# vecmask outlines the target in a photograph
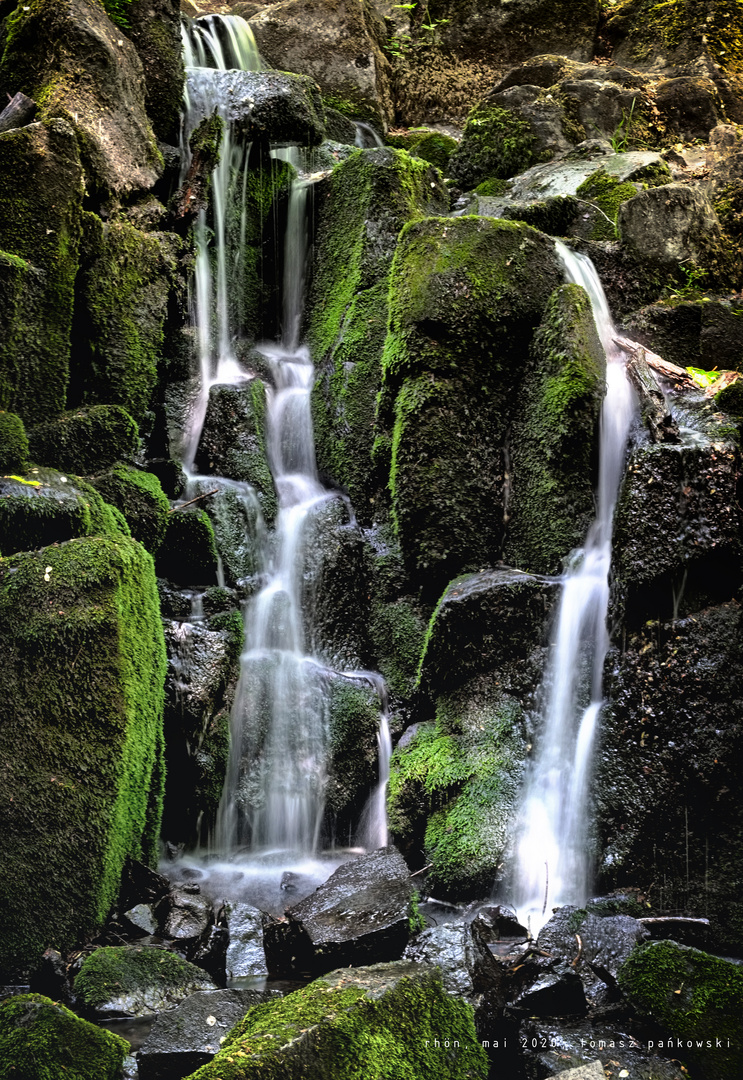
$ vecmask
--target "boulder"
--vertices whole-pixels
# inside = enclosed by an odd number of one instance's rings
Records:
[[[4,209],[0,225],[0,276],[4,300],[0,314],[0,408],[13,410],[29,425],[56,417],[65,407],[70,368],[71,334],[75,277],[77,272],[83,192],[83,174],[76,137],[70,125],[62,119],[52,119],[0,134],[0,196]]]
[[[552,1016],[583,1015],[587,1010],[587,1003],[581,978],[571,965],[561,960],[548,962],[535,972],[536,977],[531,981],[514,997],[509,1005],[509,1011],[520,1016]]]
[[[511,496],[507,503],[508,530],[504,552],[506,561],[530,572],[556,573],[571,551],[582,544],[595,514],[595,464],[598,454],[598,424],[605,391],[606,356],[598,337],[590,299],[582,287],[572,284],[561,286],[551,298],[532,344],[532,361],[524,382],[510,437],[511,459]]]
[[[641,923],[628,915],[599,916],[566,905],[558,910],[539,932],[537,939],[537,947],[553,956],[568,962],[583,977],[592,972],[613,991],[617,991],[617,981],[619,969],[637,945],[647,938],[648,934]]]
[[[161,923],[163,935],[167,938],[183,942],[191,941],[202,937],[214,922],[214,910],[210,900],[201,894],[198,883],[178,889],[173,889],[159,906],[158,913]]]
[[[711,132],[720,122],[725,120],[725,110],[714,82],[710,78],[686,76],[661,81],[655,88],[656,103],[664,118],[668,131],[679,137],[683,141],[691,141],[695,139],[707,140]]]
[[[220,477],[208,477],[193,485],[194,491],[210,497],[204,501],[213,530],[217,553],[221,560],[225,584],[240,591],[242,595],[249,594],[255,586],[262,568],[261,548],[267,521],[272,523],[272,513],[278,506],[272,485],[267,499],[249,483],[225,480]]]
[[[129,414],[120,405],[94,405],[63,414],[57,419],[39,424],[28,431],[30,457],[39,465],[91,475],[109,468],[117,462],[131,460],[138,444],[138,426]]]
[[[41,119],[61,117],[74,128],[80,145],[88,195],[106,202],[152,186],[162,170],[162,160],[145,110],[143,67],[132,42],[110,19],[102,5],[90,0],[36,0],[28,5],[19,5],[9,18],[6,43],[0,70],[0,83],[4,89],[24,92],[36,101],[42,102]]]
[[[123,515],[134,537],[152,554],[158,550],[165,536],[170,508],[170,504],[157,477],[151,473],[123,465],[116,465],[108,472],[94,478],[92,484],[108,503],[116,507]]]
[[[99,927],[117,896],[122,871],[127,855],[147,862],[154,858],[159,835],[163,780],[162,689],[165,671],[165,653],[151,558],[137,542],[123,537],[87,537],[4,560],[0,574],[0,687],[2,786],[8,793],[1,803],[7,873],[0,891],[6,916],[0,934],[0,968],[14,970],[34,964],[51,939],[59,949],[70,949],[80,935]],[[43,678],[38,678],[38,655],[44,655]]]
[[[691,365],[707,370],[740,368],[743,351],[743,318],[737,313],[743,311],[743,305],[736,299],[727,300],[683,301],[672,304],[652,304],[634,312],[623,324],[629,337],[662,356],[665,360],[683,367]]]
[[[229,943],[226,956],[227,976],[232,980],[240,978],[267,975],[267,969],[263,941],[263,917],[259,910],[245,903],[237,902],[229,902],[226,906],[226,914],[229,930]]]
[[[15,413],[2,411],[0,415],[0,470],[4,473],[17,473],[25,471],[29,449],[28,440],[22,419]]]
[[[444,992],[438,970],[407,961],[333,971],[281,1000],[255,1006],[229,1033],[217,1057],[201,1069],[201,1080],[213,1080],[228,1075],[250,1080],[273,1073],[289,1080],[313,1080],[351,1070],[365,1076],[381,1075],[393,1068],[397,1075],[434,1075],[441,1080],[486,1080],[488,1058],[476,1039],[471,1006]],[[431,1044],[439,1031],[443,1036],[440,1047]]]
[[[79,1018],[66,1007],[40,994],[21,994],[4,999],[0,1005],[0,1058],[8,1075],[35,1077],[63,1075],[71,1080],[117,1080],[130,1045],[118,1035]]]
[[[743,974],[739,965],[701,951],[671,942],[653,942],[638,948],[622,967],[619,977],[620,987],[636,1009],[650,1015],[666,1036],[674,1036],[667,1045],[674,1048],[674,1056],[696,1067],[712,1080],[733,1080],[740,1075],[743,1059],[741,1050],[743,991]]]
[[[621,238],[631,257],[643,263],[673,269],[683,262],[699,265],[703,263],[721,234],[719,222],[707,195],[698,187],[673,183],[643,192],[623,203],[619,210],[618,223]]]
[[[203,78],[201,68],[188,70],[187,83],[190,114],[194,122],[210,117],[215,99],[224,103],[223,118],[248,142],[256,141],[281,146],[317,146],[325,139],[323,103],[316,82],[307,76],[278,71],[257,71],[225,70],[211,71],[208,81]]]
[[[218,558],[213,527],[205,511],[194,507],[169,514],[165,537],[157,554],[158,573],[176,583],[206,585],[216,584]]]
[[[520,1027],[520,1035],[529,1051],[523,1058],[525,1080],[542,1080],[553,1077],[572,1080],[600,1080],[605,1071],[599,1062],[609,1058],[617,1063],[613,1067],[617,1072],[626,1071],[635,1080],[683,1080],[687,1074],[677,1062],[668,1059],[662,1050],[647,1047],[647,1041],[627,1032],[626,1025],[615,1027],[594,1017],[588,1019],[554,1020],[533,1018],[523,1021]]]
[[[177,145],[178,141],[185,76],[182,51],[180,6],[177,0],[132,0],[128,7],[129,35],[142,63],[145,82],[145,106],[156,138],[162,142]]]
[[[223,990],[204,990],[193,994],[175,1008],[158,1015],[146,1039],[137,1054],[138,1080],[179,1080],[209,1062],[221,1048],[223,1040],[253,1006],[283,996],[279,990],[227,989]]]
[[[331,6],[325,3],[319,5],[307,0],[282,0],[262,7],[255,15],[246,11],[261,54],[270,65],[283,71],[298,72],[318,82],[327,105],[354,119],[370,121],[384,131],[393,118],[393,108],[389,80],[389,63],[381,48],[386,35],[382,20],[372,2],[352,3],[347,0],[337,0]]]
[[[315,892],[286,911],[280,920],[267,916],[264,925],[264,944],[269,971],[280,976],[300,971],[326,971],[338,964],[357,965],[367,960],[378,962],[399,959],[410,936],[413,887],[407,866],[398,852],[391,846],[359,857],[339,867]]]
[[[148,1015],[172,1008],[197,991],[216,989],[215,985],[205,972],[167,950],[149,946],[118,946],[98,948],[85,958],[74,983],[75,994],[83,1008],[98,1018]]]

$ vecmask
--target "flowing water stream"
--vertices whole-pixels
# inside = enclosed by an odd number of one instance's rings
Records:
[[[588,798],[593,745],[602,703],[602,673],[608,645],[607,619],[613,514],[623,470],[626,444],[634,409],[634,396],[625,373],[623,355],[615,343],[616,333],[601,284],[590,260],[557,242],[557,249],[569,281],[583,286],[591,300],[597,331],[607,357],[606,392],[600,419],[599,471],[596,515],[583,549],[573,554],[572,567],[564,579],[549,660],[542,687],[542,722],[534,759],[528,773],[522,802],[517,843],[514,896],[521,922],[535,935],[557,905],[584,904],[590,884],[590,860],[587,848]]]

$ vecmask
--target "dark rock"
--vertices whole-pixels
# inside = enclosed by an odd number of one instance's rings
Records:
[[[177,0],[133,0],[128,9],[128,18],[131,25],[129,33],[142,63],[145,81],[145,106],[155,134],[159,140],[177,142],[185,77],[183,64],[179,5]]]
[[[211,902],[201,894],[197,884],[198,893],[184,887],[171,891],[161,904],[158,912],[164,936],[178,941],[200,938],[214,921],[214,912]]]
[[[189,958],[192,963],[206,971],[214,980],[218,986],[224,987],[227,982],[226,958],[229,941],[229,932],[226,926],[214,924],[208,927],[194,945],[188,951]]]
[[[629,337],[657,353],[665,360],[683,367],[691,365],[707,370],[718,369],[736,369],[740,367],[743,353],[743,319],[736,313],[743,310],[743,306],[734,301],[684,301],[672,304],[653,304],[636,311],[623,324]]]
[[[322,99],[316,83],[312,78],[283,71],[260,71],[221,70],[212,73],[208,83],[201,78],[198,69],[192,69],[187,78],[190,111],[194,118],[203,119],[211,115],[215,93],[226,105],[226,120],[232,123],[247,141],[259,141],[281,146],[291,145],[310,146],[319,145],[325,137],[324,119]]]
[[[213,528],[205,511],[198,508],[190,508],[170,514],[164,540],[158,552],[157,563],[158,573],[179,584],[211,585],[217,583],[217,566],[218,558]]]
[[[159,874],[141,862],[134,859],[128,859],[123,871],[118,903],[120,909],[125,909],[133,906],[138,903],[155,904],[165,897],[170,890],[170,884],[167,878]]]
[[[413,886],[406,863],[392,846],[360,857],[339,867],[322,886],[300,903],[288,909],[282,919],[267,917],[264,923],[264,944],[269,971],[276,975],[301,971],[325,971],[338,964],[356,964],[368,959],[383,961],[400,958],[409,937]]]
[[[325,111],[325,124],[327,139],[343,144],[355,145],[357,130],[354,122],[335,109],[326,106]]]
[[[705,918],[689,917],[660,916],[662,917],[646,917],[639,920],[647,933],[652,940],[671,940],[681,944],[705,950],[710,947],[712,935],[709,920]]]
[[[253,1006],[283,996],[278,990],[228,989],[213,991],[204,991],[194,994],[174,1009],[158,1015],[144,1044],[137,1055],[140,1080],[179,1080],[209,1062],[221,1048],[221,1042],[231,1029]]]
[[[473,921],[476,933],[480,940],[489,944],[497,942],[503,939],[516,939],[525,940],[528,935],[527,929],[519,923],[516,912],[513,908],[503,905],[487,905],[479,908]]]
[[[226,905],[226,916],[229,928],[229,943],[226,956],[227,971],[230,979],[268,974],[263,943],[263,914],[256,908],[244,903],[233,902]],[[282,879],[282,888],[286,888]]]
[[[206,972],[165,949],[142,946],[101,947],[85,958],[74,983],[75,996],[84,1008],[98,1017],[142,1016],[163,1011],[173,1007],[197,991],[215,989],[215,985]]]
[[[67,1005],[72,1004],[72,995],[68,975],[67,966],[61,954],[53,948],[48,948],[43,954],[39,965],[33,973],[30,983],[30,989],[32,993],[45,995],[55,1001]]]
[[[657,106],[664,116],[668,130],[679,136],[683,140],[701,139],[706,141],[711,131],[725,115],[724,108],[717,89],[710,78],[685,76],[664,81],[658,84],[655,90]]]
[[[618,970],[636,946],[648,937],[647,932],[637,920],[627,915],[601,916],[584,912],[569,906],[561,907],[540,931],[537,940],[537,947],[568,962],[581,974],[587,969],[591,970],[611,989],[616,989]]]
[[[123,913],[124,918],[131,924],[135,931],[140,930],[141,934],[147,936],[156,934],[159,928],[159,923],[152,904],[139,904],[134,907],[126,910]]]
[[[130,415],[120,405],[93,405],[65,413],[57,419],[32,427],[28,432],[31,458],[38,464],[81,474],[94,474],[109,468],[119,461],[130,461],[138,445],[138,427]]]
[[[646,1039],[627,1031],[627,1027],[613,1028],[596,1020],[565,1022],[529,1019],[522,1022],[519,1033],[526,1049],[523,1059],[525,1080],[542,1080],[553,1077],[570,1077],[570,1070],[589,1067],[608,1058],[617,1063],[612,1070],[617,1075],[625,1069],[634,1080],[684,1080],[687,1074],[676,1062],[669,1060],[655,1051],[646,1049]],[[600,1073],[596,1073],[596,1080],[600,1080],[603,1067],[599,1065]],[[591,1073],[586,1080],[594,1080]]]
[[[705,263],[705,257],[720,237],[720,226],[709,199],[702,189],[687,185],[671,184],[643,192],[623,203],[619,211],[618,222],[621,238],[631,256],[643,263],[668,268],[676,267],[681,261],[699,265]]]
[[[533,1016],[561,1016],[577,1014],[583,1014],[588,1010],[582,982],[579,975],[570,965],[563,961],[556,961],[550,963],[525,990],[513,998],[508,1008]]]

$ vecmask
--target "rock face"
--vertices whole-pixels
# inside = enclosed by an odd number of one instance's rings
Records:
[[[673,267],[688,260],[697,265],[704,263],[710,247],[720,238],[719,222],[707,197],[701,190],[676,183],[641,193],[621,206],[618,221],[621,237],[630,254],[647,262],[665,267]]]
[[[31,5],[20,5],[10,17],[0,76],[2,87],[14,93],[21,90],[36,101],[42,101],[41,118],[63,117],[74,129],[79,140],[88,194],[103,201],[153,186],[161,171],[162,162],[145,109],[142,64],[131,41],[112,23],[102,6],[90,0],[35,0]]]
[[[353,860],[339,867],[322,886],[300,903],[286,910],[285,918],[267,921],[264,927],[264,943],[269,970],[276,975],[300,971],[324,971],[338,964],[354,964],[370,959],[385,961],[399,958],[409,938],[413,887],[406,863],[394,848],[388,847]]]
[[[334,971],[279,1001],[256,1006],[232,1029],[215,1060],[200,1070],[200,1080],[213,1080],[231,1074],[243,1080],[255,1080],[272,1072],[289,1080],[318,1080],[340,1070],[358,1070],[360,1075],[372,1076],[393,1069],[397,1075],[435,1075],[443,1080],[486,1080],[488,1059],[476,1039],[471,1007],[444,992],[437,970],[405,961]],[[449,1048],[427,1045],[420,1032],[446,1032],[452,1044]]]
[[[217,989],[205,972],[172,953],[162,949],[131,946],[98,948],[84,960],[74,985],[76,994],[83,1007],[98,1017],[144,1016],[172,1008],[197,991]]]
[[[52,938],[59,948],[71,947],[79,934],[99,926],[116,897],[126,855],[148,861],[154,857],[159,832],[163,778],[162,691],[165,655],[151,558],[138,543],[122,537],[86,538],[4,560],[0,574],[2,661],[0,668],[3,772],[0,782],[7,793],[3,813],[7,874],[1,890],[5,916],[0,938],[0,966],[13,970],[34,963]],[[44,656],[44,678],[39,678],[38,655]],[[24,750],[34,745],[32,759]]]

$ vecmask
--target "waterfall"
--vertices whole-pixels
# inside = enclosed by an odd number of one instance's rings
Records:
[[[549,660],[542,687],[542,721],[534,759],[527,776],[518,829],[514,891],[520,918],[535,935],[556,905],[584,903],[589,885],[590,861],[587,850],[588,791],[595,732],[602,705],[602,673],[609,642],[606,624],[608,606],[613,514],[622,474],[627,437],[634,407],[633,394],[625,373],[622,355],[615,342],[616,333],[601,284],[591,261],[558,242],[557,249],[569,281],[583,286],[590,298],[598,334],[607,357],[606,392],[601,412],[597,512],[583,549],[574,553],[571,568],[564,579]]]

